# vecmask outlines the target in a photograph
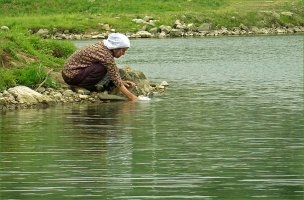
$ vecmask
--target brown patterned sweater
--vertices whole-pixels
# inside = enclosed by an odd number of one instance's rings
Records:
[[[67,61],[64,66],[62,70],[65,75],[70,78],[74,78],[77,74],[81,72],[82,69],[87,67],[91,65],[92,63],[96,63],[98,62],[105,66],[109,75],[111,79],[117,87],[119,87],[123,84],[120,76],[119,71],[115,63],[114,58],[111,52],[108,48],[104,46],[103,42],[99,42],[99,43],[94,44],[84,48],[78,50],[74,53],[71,56]]]

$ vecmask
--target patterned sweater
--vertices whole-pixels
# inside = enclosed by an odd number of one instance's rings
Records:
[[[112,55],[111,51],[104,46],[103,42],[99,42],[99,43],[94,44],[84,48],[78,50],[74,53],[71,56],[67,61],[64,66],[62,70],[65,75],[70,78],[74,78],[76,75],[80,73],[82,69],[87,67],[91,65],[93,63],[100,63],[105,66],[109,75],[111,79],[117,87],[119,87],[123,84],[117,67],[114,60],[114,56]]]

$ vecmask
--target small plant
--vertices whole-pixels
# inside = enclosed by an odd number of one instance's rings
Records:
[[[14,70],[14,74],[16,81],[17,84],[20,85],[25,85],[30,87],[34,87],[38,85],[37,84],[42,82],[45,78],[46,76],[46,72],[44,68],[41,64],[35,63],[36,64],[32,64],[22,67],[23,68],[18,68]]]
[[[4,90],[11,87],[16,86],[16,82],[15,77],[12,71],[1,67],[0,70],[0,90]]]

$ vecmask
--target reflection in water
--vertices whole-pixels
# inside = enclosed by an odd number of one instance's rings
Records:
[[[148,43],[153,43],[152,48],[170,42],[178,54],[178,48],[188,48],[189,42],[194,46],[203,46],[209,50],[220,49],[223,53],[206,62],[205,58],[189,49],[195,61],[182,63],[182,55],[177,55],[172,58],[166,53],[169,72],[163,73],[176,78],[169,81],[170,86],[166,93],[147,102],[116,102],[97,105],[69,105],[37,110],[25,110],[5,113],[1,115],[0,154],[0,199],[165,199],[303,199],[304,193],[304,138],[303,134],[304,124],[303,72],[299,65],[300,54],[285,54],[294,48],[301,50],[297,37],[247,37],[245,38],[225,38],[202,40],[187,40],[186,45],[176,45],[186,40],[142,40],[134,42],[134,50],[130,49],[130,56],[136,64],[153,65],[149,60],[137,60],[132,51],[143,52]],[[280,66],[275,59],[263,60],[268,66],[263,66],[251,53],[261,60],[266,52],[274,52],[265,57],[270,58],[277,54],[280,58]],[[154,79],[161,79],[157,72],[168,69],[160,67],[151,72]],[[245,41],[260,48],[251,50],[243,47]],[[244,63],[246,57],[255,64],[246,66],[249,72],[239,63]],[[153,50],[149,53],[151,60],[157,62],[163,56],[155,57]],[[226,43],[230,44],[231,51],[222,50]],[[223,62],[228,63],[231,68],[227,67],[223,70]],[[236,51],[246,52],[234,57]],[[184,73],[184,66],[189,68],[189,73]]]

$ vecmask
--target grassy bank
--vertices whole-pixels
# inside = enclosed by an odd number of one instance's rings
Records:
[[[36,36],[33,36],[19,31],[1,32],[0,33],[0,90],[6,89],[18,85],[25,85],[34,88],[46,79],[47,74],[49,70],[58,71],[62,66],[65,60],[76,48],[68,42],[63,42],[48,40],[44,40]],[[51,79],[47,79],[44,86],[57,87],[57,84]]]
[[[0,0],[0,25],[5,25],[11,28],[19,27],[20,28],[36,30],[40,28],[63,30],[70,30],[75,33],[88,32],[93,30],[102,31],[99,23],[108,23],[113,28],[120,32],[125,32],[129,31],[134,32],[140,29],[142,26],[131,21],[135,18],[142,18],[147,15],[151,16],[158,20],[157,24],[173,25],[176,19],[181,19],[186,23],[193,23],[198,26],[205,22],[211,23],[213,28],[224,26],[228,28],[239,26],[241,22],[247,26],[270,27],[274,25],[304,26],[304,0],[275,0],[271,1],[257,0],[163,0],[148,0],[144,1],[138,0],[131,0],[127,1],[119,0],[68,0],[64,1],[60,0],[55,0],[51,1],[45,0]],[[294,13],[294,17],[284,16],[277,17],[269,14],[269,11],[279,13],[289,11]]]

